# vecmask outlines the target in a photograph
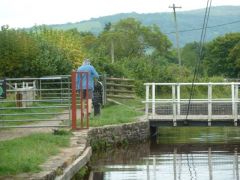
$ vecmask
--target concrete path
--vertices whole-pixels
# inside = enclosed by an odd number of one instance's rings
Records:
[[[34,133],[44,133],[53,132],[53,129],[57,129],[54,127],[43,127],[46,126],[57,126],[63,122],[61,121],[43,121],[32,124],[26,124],[29,125],[29,128],[14,128],[4,129],[0,129],[0,141],[2,141],[14,139],[20,137],[22,137],[30,135]],[[61,114],[63,115],[59,115],[51,119],[53,120],[64,119],[68,119],[69,117],[69,115],[68,114]],[[34,128],[30,128],[31,125],[35,126]],[[37,128],[37,126],[41,127],[42,125],[42,128]],[[66,113],[69,111],[67,110],[63,112],[67,112]]]

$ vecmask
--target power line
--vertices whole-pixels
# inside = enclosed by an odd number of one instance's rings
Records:
[[[188,105],[186,118],[184,122],[184,124],[188,125],[188,117],[190,109],[191,100],[194,94],[195,88],[194,83],[197,78],[198,73],[199,71],[200,63],[203,53],[203,45],[205,41],[207,26],[210,14],[211,4],[212,4],[212,0],[208,0],[207,3],[205,11],[203,26],[201,29],[202,29],[201,36],[199,44],[199,54],[195,67],[194,74],[192,82],[192,86],[191,87],[189,100]]]
[[[208,3],[205,14],[206,15],[206,19],[205,26],[203,24],[203,30],[202,37],[200,41],[202,44],[200,44],[199,59],[199,63],[200,65],[200,61],[202,57],[203,53],[203,45],[205,41],[206,36],[207,26],[209,20],[210,12],[211,8],[212,0],[209,1],[209,0],[208,1]],[[197,71],[197,75],[199,70],[199,66],[198,64]]]
[[[233,24],[240,23],[240,20],[236,20],[238,21],[233,21],[228,23],[220,24],[212,26],[208,26],[205,28],[209,29],[219,27],[228,25]],[[204,28],[192,28],[194,29],[180,30],[177,32],[189,32],[194,31],[201,30]],[[176,32],[166,32],[168,33],[164,33],[167,34],[172,34]]]

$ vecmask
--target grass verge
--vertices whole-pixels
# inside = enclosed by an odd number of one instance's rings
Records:
[[[99,116],[91,117],[90,124],[91,127],[101,126],[105,125],[118,124],[127,123],[135,121],[137,116],[140,116],[144,114],[144,112],[136,108],[136,107],[140,106],[139,105],[133,102],[131,102],[131,105],[119,104],[115,104],[111,103],[101,109],[101,113]]]
[[[41,171],[39,165],[45,162],[50,156],[55,155],[60,151],[60,148],[69,146],[70,134],[59,135],[47,134],[33,134],[30,136],[19,138],[13,140],[3,141],[0,144],[0,176],[16,175],[20,173],[37,172]]]

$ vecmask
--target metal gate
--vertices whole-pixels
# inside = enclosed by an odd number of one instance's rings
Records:
[[[51,127],[71,127],[71,97],[70,76],[64,76],[50,76],[38,78],[6,78],[6,97],[0,99],[0,128],[28,128]]]
[[[84,99],[88,99],[89,93],[88,87],[89,79],[89,73],[87,72],[79,72],[73,71],[71,75],[72,89],[72,128],[73,130],[88,129],[89,127],[89,105],[90,107],[89,101],[84,102]],[[83,98],[84,94],[82,86],[83,86],[83,79],[84,75],[86,79],[86,85],[85,96],[87,97]],[[80,115],[80,121],[78,124],[77,119],[79,119],[77,115]],[[76,78],[79,78],[79,82],[75,81],[78,79]],[[84,111],[85,113],[85,118],[84,115]],[[77,103],[80,102],[80,104]],[[79,86],[78,88],[76,87]],[[79,107],[80,105],[80,109]]]

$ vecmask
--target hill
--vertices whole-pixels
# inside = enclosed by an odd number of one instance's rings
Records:
[[[155,24],[159,26],[162,32],[164,32],[170,39],[175,44],[175,31],[173,17],[173,13],[156,13],[140,14],[133,12],[131,13],[126,13],[118,14],[96,18],[93,18],[89,20],[73,23],[69,23],[57,25],[50,25],[51,27],[59,29],[67,29],[76,28],[80,31],[89,31],[95,34],[97,34],[102,31],[106,23],[114,23],[122,19],[126,18],[131,17],[135,18],[140,21],[145,25]],[[232,32],[240,32],[240,6],[218,6],[216,7],[212,7],[211,9],[206,39],[207,41],[211,40],[217,36]],[[205,9],[197,9],[199,10],[185,11],[177,12],[177,18],[180,38],[179,38],[181,47],[187,43],[200,40],[201,30],[202,25],[204,20]]]

